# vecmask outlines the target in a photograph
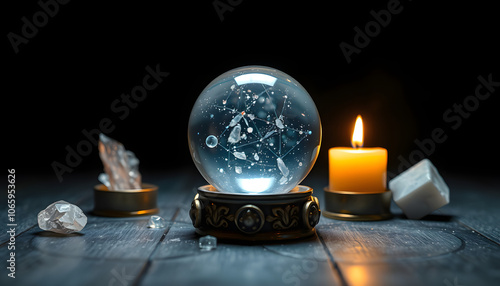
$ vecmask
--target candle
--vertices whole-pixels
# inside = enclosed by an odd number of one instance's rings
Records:
[[[387,149],[378,147],[372,148],[362,148],[363,144],[363,128],[361,116],[358,115],[355,126],[351,143],[353,148],[343,147],[337,147],[329,149],[329,189],[332,191],[341,191],[365,193],[381,193],[386,191]]]

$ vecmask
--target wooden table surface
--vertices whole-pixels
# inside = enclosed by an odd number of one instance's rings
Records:
[[[159,197],[160,215],[168,221],[164,229],[147,229],[148,217],[122,218],[96,217],[91,212],[93,207],[92,188],[96,183],[97,174],[71,174],[63,183],[17,174],[15,245],[16,279],[7,276],[6,261],[10,255],[6,202],[1,207],[0,257],[4,265],[1,270],[0,285],[245,285],[434,285],[447,286],[500,285],[500,180],[490,177],[444,176],[451,190],[451,203],[421,220],[407,220],[396,205],[392,205],[393,219],[375,222],[346,222],[321,217],[316,236],[298,241],[260,244],[240,244],[219,241],[217,249],[210,251],[201,251],[198,246],[198,238],[187,214],[197,186],[205,184],[200,175],[192,170],[142,175],[146,182],[160,186]],[[88,217],[88,223],[81,233],[65,236],[43,231],[37,226],[37,214],[49,204],[60,199],[79,205]],[[314,194],[323,202],[322,188],[327,184],[327,176],[312,175],[302,183],[314,187]]]

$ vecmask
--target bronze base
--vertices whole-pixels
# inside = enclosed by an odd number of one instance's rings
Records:
[[[355,221],[366,221],[383,220],[392,218],[392,215],[390,211],[390,206],[392,194],[389,189],[382,193],[367,193],[351,192],[333,191],[326,187],[325,188],[325,198],[323,216],[335,219]]]
[[[150,215],[158,213],[159,209],[157,207],[157,193],[158,187],[151,184],[142,184],[142,189],[137,189],[114,191],[109,191],[105,185],[99,184],[94,187],[94,208],[93,213],[100,216],[117,217],[127,217],[145,215]]]
[[[312,195],[312,189],[308,187],[299,185],[286,194],[272,194],[254,195],[227,193],[218,192],[212,185],[206,185],[198,188],[198,192],[191,205],[190,216],[197,233],[201,235],[211,235],[221,239],[231,239],[253,241],[283,240],[301,238],[315,234],[314,226],[319,222],[321,212],[317,198]]]

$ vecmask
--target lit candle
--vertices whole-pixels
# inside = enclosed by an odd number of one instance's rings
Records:
[[[332,191],[341,191],[365,193],[381,193],[386,191],[387,149],[378,147],[372,148],[362,148],[363,144],[363,126],[361,116],[358,115],[355,126],[351,143],[353,148],[341,147],[337,147],[329,149],[329,189]]]

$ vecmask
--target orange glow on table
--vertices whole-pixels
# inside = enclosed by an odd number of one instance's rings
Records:
[[[353,133],[352,145],[360,148],[336,147],[329,150],[329,189],[333,191],[341,191],[367,193],[380,193],[386,191],[387,159],[387,149],[378,147],[370,148],[361,148],[363,146],[362,125],[362,121],[360,116],[358,116],[355,129]],[[359,130],[361,127],[361,133]]]

